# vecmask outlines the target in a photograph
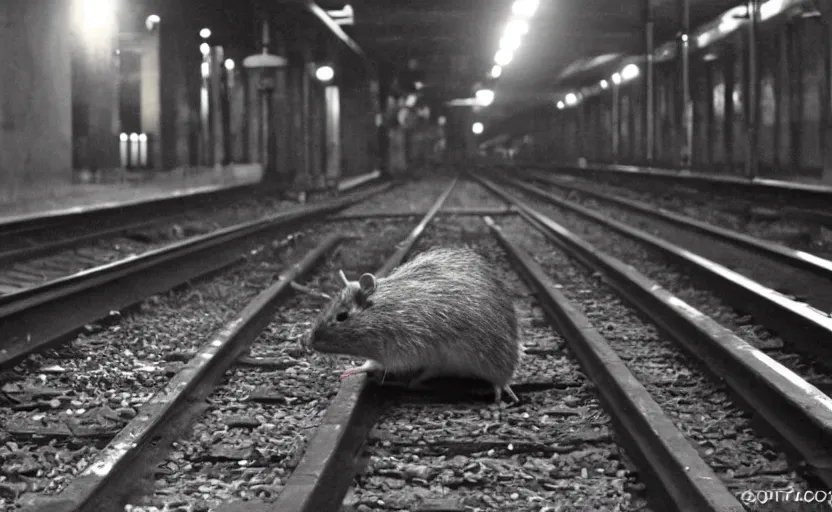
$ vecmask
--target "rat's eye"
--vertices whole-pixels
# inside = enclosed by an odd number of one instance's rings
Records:
[[[336,319],[338,322],[342,322],[346,320],[347,319],[349,315],[348,312],[344,311],[337,314]]]

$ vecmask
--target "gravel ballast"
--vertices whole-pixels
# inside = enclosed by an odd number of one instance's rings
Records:
[[[5,412],[0,433],[7,442],[0,447],[4,479],[0,484],[10,488],[0,493],[4,506],[9,506],[18,493],[25,491],[48,494],[59,492],[71,477],[86,468],[99,451],[138,411],[141,405],[163,387],[195,350],[278,275],[286,263],[314,246],[331,229],[324,226],[297,232],[288,232],[261,240],[262,245],[241,263],[213,276],[192,282],[190,286],[149,298],[122,315],[116,312],[99,324],[90,325],[67,346],[31,356],[4,377]]]
[[[796,352],[773,332],[757,322],[753,317],[738,310],[704,284],[698,281],[657,251],[635,242],[599,224],[530,196],[517,192],[518,196],[524,198],[539,211],[551,217],[602,251],[619,259],[635,268],[686,302],[714,319],[800,376],[827,393],[832,392],[832,372],[817,358]],[[614,211],[614,218],[644,228],[628,221],[627,214]],[[703,242],[702,250],[713,251],[717,245],[707,245]],[[772,268],[772,279],[786,271]],[[665,232],[658,233],[651,231],[664,238]],[[692,246],[698,251],[699,247]]]
[[[169,244],[212,232],[230,226],[276,214],[298,204],[269,197],[257,197],[231,204],[222,204],[212,207],[205,207],[185,212],[181,216],[149,226],[135,229],[112,236],[95,239],[78,247],[0,267],[0,292],[6,293],[85,270],[162,247]],[[53,233],[49,239],[39,241],[43,243],[56,240]],[[59,238],[70,237],[71,233],[61,233]]]
[[[559,251],[536,249],[535,258],[563,287],[561,291],[582,309],[670,417],[676,419],[677,425],[709,464],[732,490],[739,492],[751,489],[768,489],[792,486],[798,489],[806,489],[806,483],[801,476],[790,470],[786,458],[772,440],[756,435],[746,414],[733,405],[725,387],[714,383],[702,366],[687,357],[673,342],[659,333],[655,326],[642,321],[636,311],[622,303],[598,275],[577,265]],[[621,242],[607,232],[595,237],[585,236],[580,221],[566,213],[562,215],[552,209],[535,203],[535,208],[557,221],[601,250],[616,257],[621,255],[609,250],[612,246],[620,246]],[[501,224],[510,238],[527,248],[537,248],[544,243],[542,234],[523,231],[523,220],[510,219]],[[624,259],[626,263],[639,267],[633,259]]]
[[[832,312],[832,283],[820,278],[816,275],[722,240],[646,215],[632,212],[624,208],[589,198],[582,203],[584,207],[604,214],[611,218],[630,225],[663,239],[722,265],[796,300],[803,301],[824,312]]]
[[[564,182],[591,188],[595,191],[609,195],[632,199],[688,216],[717,226],[781,244],[826,258],[832,258],[832,234],[827,228],[805,221],[784,218],[774,219],[759,215],[751,215],[730,210],[725,207],[736,205],[736,198],[722,194],[695,192],[686,187],[671,187],[665,191],[657,191],[649,190],[643,185],[622,186],[585,179],[575,178]],[[781,204],[759,203],[760,210],[782,208]]]
[[[390,213],[407,212],[426,212],[453,180],[447,179],[403,183],[395,186],[390,190],[377,194],[368,200],[341,211],[345,215],[355,215],[382,212]]]
[[[349,363],[323,355],[306,355],[300,348],[297,337],[305,334],[324,302],[307,294],[295,293],[280,307],[275,319],[251,347],[251,357],[263,361],[258,365],[235,366],[208,400],[208,411],[193,427],[193,431],[176,444],[157,474],[154,494],[139,501],[135,510],[178,506],[190,510],[207,510],[225,500],[248,499],[269,502],[275,499],[302,456],[306,446],[338,388],[340,369]],[[337,270],[343,270],[351,278],[392,254],[397,244],[405,238],[415,223],[402,222],[391,228],[381,220],[328,223],[325,228],[363,237],[345,243],[301,284],[332,294],[341,288]]]
[[[646,510],[641,492],[646,488],[625,462],[625,457],[612,438],[612,426],[576,361],[564,349],[564,341],[545,321],[529,290],[517,276],[489,231],[480,218],[439,219],[428,229],[415,251],[422,251],[434,246],[467,245],[484,254],[498,269],[515,302],[521,327],[521,340],[525,353],[513,383],[531,382],[551,384],[551,388],[522,395],[520,405],[500,411],[491,406],[491,395],[461,403],[405,403],[387,411],[372,433],[366,455],[369,459],[367,470],[345,500],[346,510],[407,510],[421,503],[483,511],[501,509],[515,511]]]

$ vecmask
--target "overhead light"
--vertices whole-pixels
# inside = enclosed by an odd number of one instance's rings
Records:
[[[226,69],[230,71],[234,69],[235,68],[235,64],[234,60],[229,58],[225,60],[224,64]]]
[[[607,89],[609,86],[609,84],[607,80],[606,79],[602,79],[599,83],[599,84],[602,89]]]
[[[207,38],[211,37],[212,31],[208,28],[202,28],[199,32],[200,37],[204,39],[209,39]]]
[[[472,132],[477,135],[482,134],[484,130],[484,125],[480,122],[474,122],[472,126]]]
[[[512,6],[512,12],[517,16],[528,18],[532,17],[537,9],[539,5],[539,0],[515,0]]]
[[[565,98],[566,104],[572,106],[570,105],[575,105],[578,101],[578,97],[573,93],[568,93]]]
[[[501,49],[496,52],[494,59],[495,63],[503,67],[507,66],[511,62],[513,58],[513,54],[510,50]]]
[[[491,72],[491,77],[494,78],[499,78],[501,75],[502,71],[502,67],[496,64],[492,67]]]
[[[614,73],[611,78],[614,84],[620,84],[622,80],[622,78],[620,74],[618,73]]]
[[[623,68],[620,74],[622,79],[626,80],[630,80],[640,75],[640,71],[637,65],[633,64],[629,64]]]
[[[529,30],[529,24],[527,20],[521,19],[516,19],[516,18],[509,21],[505,29],[505,34],[508,35],[520,36],[521,37],[527,34]]]
[[[323,65],[316,68],[315,75],[318,80],[322,82],[326,82],[331,81],[334,77],[334,70],[331,66],[327,65]]]
[[[558,109],[563,109],[565,106],[564,102],[562,101],[558,101],[557,106]]]
[[[477,91],[475,96],[479,105],[484,106],[488,106],[493,103],[495,96],[494,91],[489,89],[481,89]]]
[[[521,46],[522,41],[521,36],[505,34],[500,40],[499,45],[501,49],[504,49],[512,52],[516,50]]]
[[[152,14],[147,17],[145,21],[145,25],[148,31],[151,31],[160,23],[161,19],[159,15]]]
[[[207,42],[206,44],[204,42],[200,44],[200,50],[203,56],[204,55],[208,55],[210,52],[210,47]]]

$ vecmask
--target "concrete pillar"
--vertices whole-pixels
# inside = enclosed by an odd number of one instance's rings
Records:
[[[342,171],[341,166],[342,155],[341,138],[341,102],[340,87],[336,85],[328,85],[325,90],[325,94],[326,118],[325,122],[326,130],[326,180],[330,183],[335,183],[340,179]],[[360,132],[353,135],[357,138],[363,138]]]
[[[825,98],[824,113],[820,118],[826,121],[823,130],[824,135],[823,142],[823,181],[826,183],[832,183],[832,1],[826,0],[820,0],[816,2],[820,10],[826,29],[827,48],[825,54],[829,60],[826,67],[827,73],[825,88],[826,90]]]
[[[233,163],[252,163],[248,148],[248,125],[247,94],[246,83],[241,61],[236,59],[234,69],[229,70],[227,77],[229,126],[230,150],[229,160]]]
[[[73,64],[77,66],[74,72],[76,79],[73,84],[74,113],[73,128],[77,154],[76,166],[93,171],[113,169],[119,166],[118,136],[119,124],[117,103],[118,77],[115,55],[117,31],[116,13],[102,10],[98,4],[90,4],[83,0],[71,1],[74,12],[70,19],[73,27]]]
[[[70,37],[70,4],[64,0],[1,0],[0,5],[0,202],[58,189],[71,182],[72,156],[72,123]]]
[[[160,63],[160,50],[159,31],[155,29],[143,35],[139,46],[140,58],[141,131],[148,136],[148,156],[154,169],[161,170],[163,165],[161,132],[162,116],[162,103],[161,99],[162,89]]]
[[[196,165],[198,161],[200,65],[202,57],[199,51],[200,40],[197,32],[190,27],[185,21],[188,15],[185,6],[178,2],[161,2],[160,9],[161,21],[157,28],[159,41],[159,52],[163,57],[159,61],[160,84],[160,127],[159,143],[163,169],[171,169],[183,166]]]
[[[310,81],[310,109],[308,138],[309,142],[308,163],[309,182],[312,189],[321,189],[326,187],[325,164],[325,125],[326,109],[324,91],[324,86],[313,77]]]
[[[340,108],[340,158],[343,163],[340,173],[342,177],[354,176],[369,172],[379,167],[379,131],[376,125],[376,116],[379,112],[378,97],[378,89],[373,88],[372,78],[355,63],[347,64],[340,66],[343,70],[339,84]]]
[[[312,60],[312,55],[308,31],[300,29],[300,37],[295,41],[298,45],[298,55],[299,59],[297,69],[298,76],[297,80],[298,96],[297,110],[300,115],[300,139],[297,171],[294,182],[295,190],[305,190],[311,186],[311,153],[312,97],[312,78],[309,72],[309,66]]]
[[[224,132],[223,128],[224,124],[222,102],[222,85],[224,66],[224,49],[220,46],[213,46],[209,56],[210,76],[208,81],[209,96],[210,100],[209,115],[209,129],[211,133],[210,140],[211,140],[210,163],[214,166],[219,166],[224,164],[226,158]]]

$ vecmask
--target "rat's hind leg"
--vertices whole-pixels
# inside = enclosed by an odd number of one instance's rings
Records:
[[[347,378],[350,376],[377,370],[382,370],[383,366],[379,363],[372,360],[368,360],[359,367],[352,367],[347,369],[342,373],[341,378],[342,380]]]
[[[508,395],[512,403],[518,403],[519,401],[518,397],[516,395],[511,388],[510,385],[506,384],[503,388],[503,389]]]
[[[495,397],[494,405],[501,405],[503,401],[501,401],[503,392],[505,392],[510,400],[511,403],[518,403],[519,399],[508,384],[504,385],[494,384],[493,386]]]

